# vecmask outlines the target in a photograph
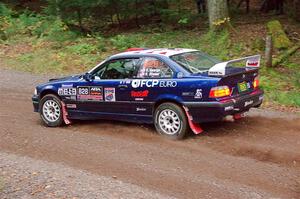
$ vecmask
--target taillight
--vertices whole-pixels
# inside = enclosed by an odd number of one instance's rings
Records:
[[[258,76],[256,77],[255,78],[253,82],[253,85],[254,89],[258,88],[259,86],[259,77]]]
[[[211,98],[218,98],[228,96],[230,95],[230,90],[228,86],[217,86],[219,87],[215,87],[211,88],[209,96]]]

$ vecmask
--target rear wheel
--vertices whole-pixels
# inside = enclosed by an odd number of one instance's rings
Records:
[[[173,103],[163,103],[156,108],[154,115],[155,121],[155,125],[157,132],[169,138],[174,139],[181,139],[185,136],[189,129],[188,122],[187,118],[182,108],[179,106]]]
[[[62,125],[63,123],[62,110],[62,106],[59,98],[56,96],[52,94],[47,94],[49,95],[45,95],[41,100],[40,107],[39,106],[40,115],[44,124],[47,126],[52,127],[57,127]]]

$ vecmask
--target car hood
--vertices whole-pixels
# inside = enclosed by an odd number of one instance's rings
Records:
[[[81,78],[82,76],[82,74],[78,75],[76,75],[68,76],[64,77],[54,78],[49,79],[49,82],[54,83],[58,82],[71,81],[75,81]]]
[[[38,85],[36,88],[39,90],[46,86],[60,84],[66,83],[70,83],[75,82],[81,79],[82,75],[81,73],[80,75],[76,75],[68,76],[64,77],[54,78],[49,79],[49,81]]]

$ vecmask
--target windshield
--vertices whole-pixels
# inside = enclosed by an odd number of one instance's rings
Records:
[[[219,61],[214,58],[207,55],[199,51],[196,51],[192,52],[188,52],[171,56],[170,58],[177,63],[187,70],[192,73],[201,73],[206,72],[213,66],[217,63],[219,63]]]

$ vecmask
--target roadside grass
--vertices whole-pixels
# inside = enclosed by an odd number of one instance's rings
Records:
[[[267,70],[262,70],[261,77],[260,82],[261,80],[261,86],[265,92],[267,103],[275,102],[276,103],[288,106],[300,107],[300,91],[297,81],[298,81],[297,76],[299,76],[300,74],[297,70],[294,75],[291,75],[283,74],[273,69],[269,69]]]
[[[14,36],[0,44],[0,61],[5,67],[28,72],[40,74],[56,74],[60,75],[76,73],[82,73],[93,67],[108,56],[131,47],[139,47],[156,48],[160,47],[175,48],[194,48],[199,49],[222,60],[226,60],[258,53],[263,55],[263,51],[259,51],[255,48],[249,47],[247,43],[239,42],[233,42],[228,32],[224,31],[217,35],[211,32],[185,31],[150,32],[142,30],[136,33],[125,33],[109,37],[105,37],[97,35],[79,36],[72,40],[58,41],[41,38],[25,35]],[[299,61],[300,51],[282,64],[282,67],[271,69],[262,68],[261,73],[261,86],[265,90],[266,96],[265,104],[279,104],[296,107],[300,107],[300,81]]]
[[[5,66],[13,69],[41,74],[54,73],[62,74],[76,72],[82,72],[92,67],[113,53],[121,52],[130,47],[165,48],[194,48],[199,49],[209,54],[215,55],[220,59],[225,59],[231,54],[238,56],[240,50],[239,46],[235,47],[230,51],[229,33],[224,32],[217,36],[213,33],[202,34],[198,32],[188,31],[174,31],[176,32],[152,33],[133,33],[113,36],[106,38],[98,36],[90,37],[80,37],[71,41],[57,42],[25,36],[3,42],[0,46],[0,57]],[[214,46],[222,46],[222,48],[217,48]]]

